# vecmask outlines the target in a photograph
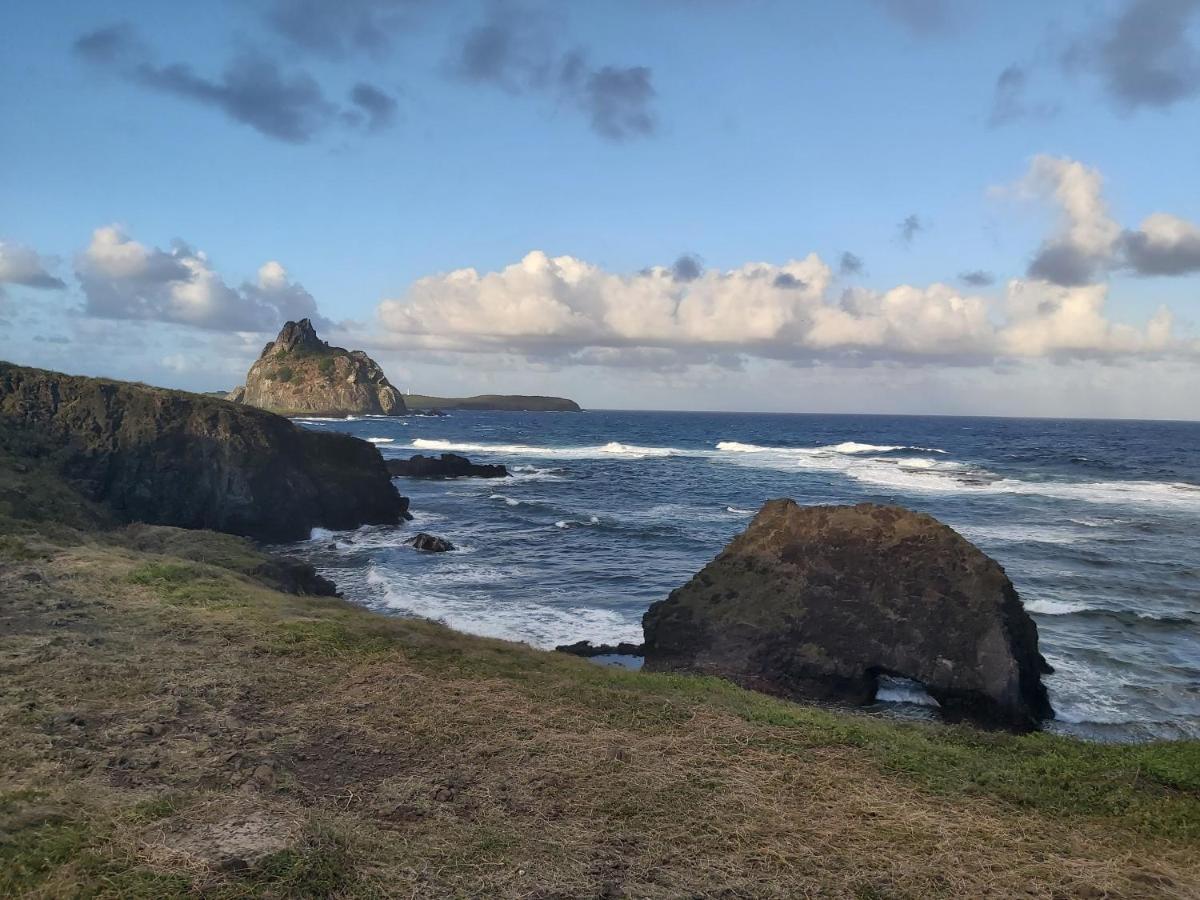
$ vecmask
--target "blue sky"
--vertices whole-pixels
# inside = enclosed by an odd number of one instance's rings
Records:
[[[336,342],[368,348],[399,385],[429,392],[514,390],[569,394],[592,406],[1199,417],[1196,295],[1200,276],[1200,178],[1200,3],[1187,0],[993,4],[903,0],[810,4],[741,0],[545,3],[247,0],[209,4],[18,2],[0,8],[6,51],[0,59],[0,237],[0,358],[203,390],[232,386],[286,316],[312,312]],[[263,89],[273,77],[300,97]],[[368,88],[374,107],[354,102]]]

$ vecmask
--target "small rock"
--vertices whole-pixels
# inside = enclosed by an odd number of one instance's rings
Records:
[[[252,774],[252,779],[257,783],[263,786],[269,786],[275,781],[275,774],[272,768],[267,765],[263,764],[256,767]]]
[[[455,549],[453,544],[442,538],[436,537],[427,533],[422,532],[404,542],[417,550],[427,552],[446,552]]]

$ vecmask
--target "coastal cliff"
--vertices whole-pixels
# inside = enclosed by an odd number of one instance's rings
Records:
[[[426,619],[382,614],[338,599],[312,568],[268,557],[246,540],[210,531],[115,523],[112,511],[83,497],[61,470],[90,445],[195,472],[182,444],[151,457],[136,449],[186,400],[199,418],[216,417],[240,435],[249,420],[282,421],[268,413],[190,395],[0,365],[0,858],[0,897],[648,897],[999,897],[1018,885],[1031,897],[1186,897],[1200,887],[1200,743],[1092,744],[1052,734],[1015,735],[850,714],[745,691],[723,680],[611,669],[518,644],[467,635]]]
[[[51,447],[64,476],[87,497],[105,505],[119,521],[206,528],[267,540],[305,539],[313,527],[352,528],[364,524],[396,524],[404,514],[408,503],[396,493],[379,452],[370,444],[345,434],[309,432],[272,413],[208,397],[128,383],[72,376],[0,362],[0,426],[27,431]]]
[[[335,347],[320,339],[309,318],[295,322],[287,322],[275,340],[267,344],[259,358],[250,368],[244,385],[234,389],[228,396],[229,400],[269,410],[284,415],[342,416],[351,415],[397,415],[406,412],[405,400],[388,381],[382,369],[363,351]]]

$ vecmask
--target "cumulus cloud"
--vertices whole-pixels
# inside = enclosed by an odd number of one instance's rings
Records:
[[[1098,170],[1071,159],[1041,155],[1034,158],[1027,173],[1015,186],[1018,194],[1051,202],[1058,208],[1060,216],[1055,232],[1042,243],[1027,269],[1030,277],[1064,286],[1084,285],[1093,282],[1111,270],[1127,269],[1141,276],[1180,275],[1200,271],[1200,226],[1179,217],[1161,211],[1148,216],[1137,229],[1123,231],[1110,214],[1103,193],[1103,180]]]
[[[1018,192],[1024,195],[1052,201],[1060,210],[1059,222],[1054,234],[1043,242],[1029,265],[1029,277],[1065,286],[1085,284],[1093,280],[1111,264],[1120,236],[1120,228],[1110,216],[1102,192],[1102,178],[1098,170],[1071,159],[1039,155],[1032,160],[1028,172],[1017,185]]]
[[[50,264],[33,249],[25,246],[0,241],[0,297],[4,296],[5,285],[15,285],[39,289],[61,290],[66,287],[64,282],[50,273]]]
[[[563,49],[563,23],[555,16],[517,5],[493,3],[484,22],[470,29],[451,50],[449,69],[459,79],[469,83],[491,85],[512,94],[539,93],[568,105],[585,115],[595,133],[614,142],[653,134],[657,126],[652,106],[655,96],[651,70],[643,66],[592,65],[583,48]]]
[[[328,325],[319,315],[314,299],[301,285],[291,280],[282,265],[273,261],[262,265],[254,282],[247,282],[237,289],[230,287],[212,267],[207,255],[178,241],[170,251],[149,247],[130,238],[119,227],[111,225],[96,229],[88,247],[76,259],[76,273],[85,294],[85,314],[98,318],[161,321],[220,331],[271,331],[285,320],[307,317]]]
[[[1124,232],[1123,245],[1128,263],[1139,275],[1180,275],[1200,271],[1200,228],[1196,224],[1167,213],[1155,213],[1144,220],[1137,230]]]
[[[864,364],[892,360],[985,364],[1002,357],[1114,356],[1176,352],[1182,346],[1172,337],[1170,315],[1162,313],[1141,329],[1109,322],[1104,315],[1106,287],[1064,288],[1042,282],[1011,281],[1002,320],[994,321],[988,301],[937,283],[924,287],[902,285],[882,292],[852,287],[832,297],[832,269],[815,254],[783,264],[749,263],[732,270],[708,270],[681,282],[670,267],[653,267],[634,274],[613,273],[578,258],[534,252],[494,273],[465,269],[418,279],[403,298],[384,300],[378,309],[386,346],[460,352],[519,353],[530,359],[558,359],[583,364],[665,366],[671,361],[733,363],[749,356],[803,362],[822,359]]]
[[[1051,356],[1056,357],[1124,356],[1140,354],[1159,355],[1171,349],[1173,320],[1169,310],[1162,308],[1141,328],[1110,321],[1103,315],[1109,286],[1102,284],[1066,287],[1040,282],[1012,281],[1009,285],[1006,304],[1009,323],[998,335],[1000,348],[1006,354],[1027,357]]]
[[[1200,0],[1126,0],[1118,14],[1097,30],[1075,41],[1065,54],[1064,63],[1070,69],[1081,69],[1097,76],[1110,99],[1119,109],[1128,112],[1144,107],[1165,108],[1200,94],[1200,52],[1190,36],[1190,29],[1200,12]]]
[[[254,50],[244,50],[234,57],[216,78],[201,75],[184,63],[159,64],[129,25],[119,23],[80,36],[74,43],[75,52],[85,61],[114,71],[127,80],[142,87],[216,109],[236,121],[254,128],[265,136],[291,143],[306,143],[335,122],[364,123],[372,130],[378,130],[390,122],[395,105],[394,99],[373,85],[359,84],[352,90],[350,100],[357,110],[339,115],[339,106],[328,99],[318,82],[305,71],[286,72],[273,60]]]

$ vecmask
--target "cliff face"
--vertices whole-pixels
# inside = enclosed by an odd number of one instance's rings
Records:
[[[396,524],[408,503],[396,493],[379,452],[372,445],[346,434],[309,432],[274,414],[208,397],[133,384],[64,375],[0,362],[0,427],[29,430],[56,447],[63,474],[93,500],[104,502],[120,520],[212,529],[267,540],[305,539],[313,527],[352,528],[364,524]]]
[[[229,394],[228,399],[287,415],[345,416],[353,414],[398,415],[407,411],[402,396],[388,381],[381,368],[365,353],[331,346],[317,336],[310,320],[304,319],[286,323],[275,341],[268,343],[247,374],[246,383]]]

